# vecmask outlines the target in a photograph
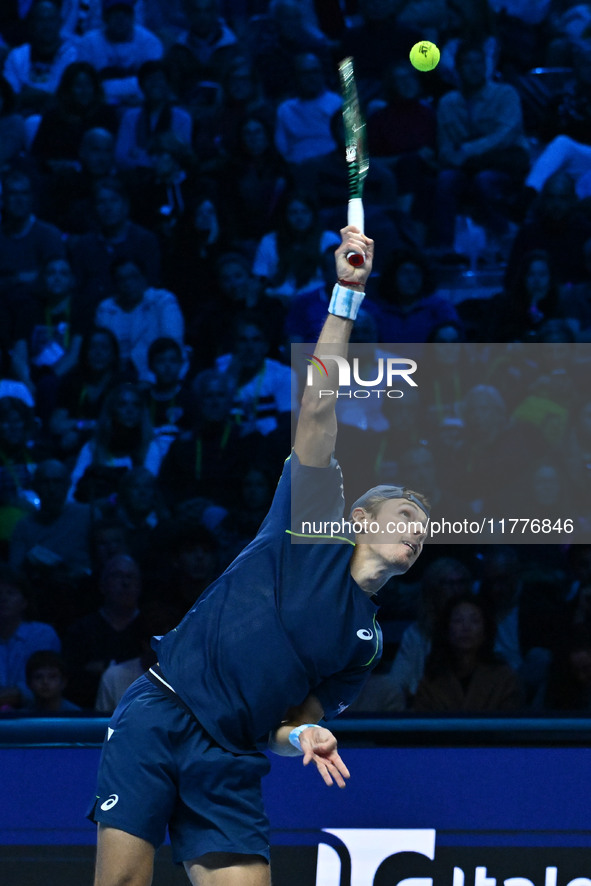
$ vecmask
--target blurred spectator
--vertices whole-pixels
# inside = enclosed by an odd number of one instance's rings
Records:
[[[199,497],[210,500],[219,505],[227,507],[257,445],[261,447],[262,437],[258,434],[241,437],[240,428],[232,414],[233,388],[231,378],[210,369],[198,374],[193,381],[195,423],[190,432],[181,436],[172,443],[163,461],[159,474],[159,484],[167,504],[173,508],[180,502]]]
[[[333,151],[336,145],[331,130],[330,121],[334,112],[342,106],[342,98],[335,92],[328,89],[321,63],[316,55],[309,53],[296,56],[294,69],[296,96],[282,101],[277,108],[275,132],[275,144],[280,153],[288,163],[297,165],[313,157],[318,157]]]
[[[439,45],[441,56],[437,69],[437,78],[444,84],[458,87],[459,83],[456,66],[456,53],[459,46],[466,41],[484,48],[486,59],[487,80],[491,80],[496,70],[501,47],[497,32],[497,20],[492,12],[490,0],[473,0],[468,5],[460,0],[446,0],[446,16],[442,24],[442,31]]]
[[[26,152],[27,143],[24,118],[16,111],[16,98],[13,88],[5,77],[0,76],[0,174],[4,173],[16,160]]]
[[[38,650],[51,650],[59,653],[61,648],[60,641],[54,629],[48,624],[30,619],[30,599],[23,578],[5,563],[0,563],[0,639],[3,649],[3,653],[0,663],[0,710],[11,710],[18,709],[31,702],[34,696],[27,685],[26,674],[26,664],[30,656]]]
[[[78,42],[78,57],[82,60],[87,61],[100,73],[108,103],[119,105],[133,105],[141,102],[141,94],[138,84],[137,74],[142,64],[147,61],[161,58],[163,54],[163,47],[158,37],[142,26],[135,23],[135,0],[103,0],[103,27],[88,31]]]
[[[184,12],[189,27],[177,37],[177,44],[187,48],[190,52],[195,65],[194,72],[194,85],[199,81],[214,81],[219,83],[226,69],[239,50],[237,37],[221,15],[220,0],[183,0]]]
[[[125,379],[120,367],[119,346],[115,336],[109,329],[93,327],[84,337],[81,343],[79,361],[75,368],[62,378],[56,396],[56,407],[50,419],[49,427],[59,454],[64,457],[77,453],[93,432],[106,396],[113,387]]]
[[[326,253],[334,251],[338,241],[338,235],[332,231],[323,230],[319,220],[316,204],[310,195],[291,190],[284,194],[277,208],[275,229],[263,236],[258,245],[253,263],[253,273],[264,280],[266,294],[287,301],[296,295],[324,288],[324,258]]]
[[[19,171],[9,171],[4,176],[2,182],[2,219],[0,231],[0,298],[8,299],[8,303],[14,306],[14,311],[18,310],[18,298],[25,294],[32,294],[42,266],[48,259],[65,255],[65,245],[60,231],[52,225],[38,219],[33,212],[34,200],[32,183],[30,177]]]
[[[40,201],[44,217],[56,224],[61,229],[69,234],[78,235],[92,231],[96,228],[94,190],[101,181],[115,174],[114,157],[114,135],[110,131],[100,128],[88,129],[82,136],[76,161],[72,164],[59,162],[55,164],[59,168],[47,172],[40,185]]]
[[[17,570],[25,571],[31,581],[44,597],[49,597],[52,588],[59,582],[75,582],[90,571],[90,553],[89,548],[90,514],[88,505],[66,501],[70,482],[70,475],[66,467],[56,460],[45,460],[38,465],[33,475],[33,488],[39,498],[39,509],[25,517],[16,524],[10,542],[10,564]],[[48,600],[40,600],[42,615],[51,620],[51,608]]]
[[[268,356],[270,341],[263,318],[255,312],[246,311],[233,318],[233,342],[231,351],[218,357],[215,363],[216,371],[228,377],[234,388],[233,411],[244,435],[256,430],[264,436],[271,435],[283,440],[283,434],[290,433],[292,412],[295,408],[297,383],[295,372],[288,366]]]
[[[82,338],[76,316],[77,306],[76,282],[70,265],[66,257],[50,258],[41,268],[39,284],[35,299],[19,302],[19,311],[16,321],[15,341],[12,353],[12,365],[15,376],[27,386],[36,400],[37,415],[46,423],[54,408],[59,380],[77,364]]]
[[[112,295],[112,283],[111,268],[114,260],[124,258],[128,259],[144,269],[146,281],[149,287],[157,286],[160,281],[161,259],[157,236],[129,219],[129,198],[121,182],[114,178],[97,181],[94,190],[94,210],[99,229],[71,239],[69,243],[70,255],[74,272],[80,284],[81,295],[89,326],[99,301]]]
[[[186,379],[182,377],[182,371],[187,369],[182,346],[176,340],[169,337],[159,337],[151,343],[148,352],[148,366],[154,378],[154,382],[147,387],[147,401],[155,434],[166,437],[171,442],[183,431],[188,431],[193,425],[194,395]]]
[[[245,471],[238,486],[237,495],[233,496],[226,515],[216,528],[216,532],[219,536],[224,557],[226,563],[231,562],[238,554],[255,536],[265,517],[272,500],[275,486],[273,478],[269,475],[270,472],[255,459]]]
[[[30,150],[33,157],[37,158],[41,165],[52,172],[77,168],[83,136],[90,130],[99,129],[116,134],[118,123],[116,111],[105,103],[101,81],[97,72],[88,62],[72,62],[64,71],[55,94],[42,115]]]
[[[399,61],[388,67],[384,79],[385,103],[369,114],[367,123],[368,149],[373,161],[374,156],[382,158],[395,173],[399,198],[398,203],[404,198],[404,208],[425,225],[430,220],[425,208],[434,183],[437,124],[436,114],[431,104],[423,99],[421,74],[405,61]]]
[[[534,249],[542,249],[547,252],[561,284],[583,282],[586,278],[584,255],[584,243],[591,235],[591,221],[577,198],[573,178],[564,172],[557,172],[546,180],[539,195],[531,205],[528,214],[517,232],[508,258],[505,279],[505,288],[510,288],[514,283],[523,255]]]
[[[418,712],[463,713],[481,713],[488,712],[507,713],[518,710],[522,703],[522,692],[515,672],[493,651],[496,628],[495,619],[481,600],[471,594],[460,594],[448,600],[433,635],[433,645],[425,666],[425,673],[418,687],[413,709]]]
[[[14,526],[18,520],[39,506],[38,496],[33,489],[33,474],[41,454],[36,444],[36,427],[33,409],[25,404],[22,399],[10,396],[5,396],[0,399],[0,552],[7,553],[8,545]]]
[[[579,627],[575,629],[556,652],[550,668],[544,702],[544,708],[555,713],[578,712],[589,713],[591,709],[591,638],[587,629]]]
[[[151,166],[149,151],[150,143],[153,137],[167,133],[174,133],[179,140],[187,146],[191,145],[192,121],[190,116],[186,111],[174,104],[171,93],[168,67],[164,61],[148,61],[143,63],[138,72],[138,81],[143,97],[140,107],[127,109],[123,115],[119,128],[116,147],[116,158],[118,165],[121,169]]]
[[[129,363],[136,369],[139,381],[153,381],[153,376],[148,364],[148,351],[152,342],[161,337],[168,337],[175,340],[180,348],[184,349],[184,320],[175,296],[166,290],[149,287],[143,268],[132,259],[123,257],[114,260],[111,269],[115,292],[113,296],[100,302],[95,312],[95,325],[110,329],[116,336],[119,344],[121,361],[124,367]]]
[[[195,605],[200,596],[220,573],[219,552],[220,547],[217,536],[203,525],[200,518],[196,520],[196,511],[201,510],[202,516],[206,513],[200,500],[188,500],[174,511],[173,519],[164,529],[162,540],[166,553],[164,565],[160,556],[160,575],[162,586],[156,599],[164,598],[179,608],[182,614]]]
[[[583,258],[585,270],[585,279],[578,284],[567,284],[561,289],[560,306],[560,314],[567,318],[569,324],[573,330],[577,341],[591,342],[591,237],[585,241],[583,248]]]
[[[26,711],[32,714],[49,715],[80,710],[79,706],[65,698],[63,694],[67,687],[68,679],[65,663],[61,656],[51,650],[39,650],[31,655],[26,664],[26,679],[28,687],[33,696],[32,702],[25,707]]]
[[[50,96],[55,93],[63,73],[67,66],[78,59],[78,50],[73,42],[63,38],[60,32],[61,24],[60,3],[56,0],[34,0],[27,17],[27,29],[29,42],[10,50],[4,64],[4,75],[17,95],[19,110],[25,115],[42,112],[47,107]]]
[[[486,81],[486,57],[483,49],[467,41],[456,51],[456,65],[460,86],[440,99],[437,110],[438,152],[440,171],[438,175],[433,228],[435,246],[453,247],[454,221],[462,205],[468,204],[470,214],[494,236],[500,238],[510,233],[509,217],[511,212],[510,200],[522,185],[530,161],[524,132],[520,97],[510,84]]]
[[[106,398],[93,436],[81,449],[73,470],[69,498],[92,503],[100,498],[105,498],[117,492],[121,477],[133,467],[143,465],[157,476],[165,450],[159,440],[154,437],[148,409],[141,389],[136,385],[125,383],[112,389]]]
[[[461,561],[448,557],[438,557],[426,568],[421,581],[417,620],[408,625],[402,635],[399,647],[388,675],[388,686],[394,700],[394,709],[403,710],[410,707],[424,672],[426,660],[432,647],[433,632],[449,599],[459,594],[467,594],[471,591],[472,578],[468,569]]]
[[[261,78],[265,94],[275,102],[282,100],[291,93],[293,86],[292,74],[296,57],[303,52],[314,52],[326,68],[331,62],[331,50],[334,44],[318,26],[311,5],[300,0],[271,0],[268,5],[268,10],[251,18],[245,30],[244,43],[248,47],[255,66]]]
[[[101,574],[100,585],[102,604],[97,610],[73,623],[65,633],[63,651],[70,677],[69,694],[73,701],[84,708],[93,708],[101,675],[112,662],[120,662],[137,657],[141,652],[141,628],[138,617],[142,584],[140,571],[135,561],[128,555],[118,555],[107,561]]]
[[[532,341],[545,320],[561,317],[559,282],[550,257],[544,249],[535,249],[523,255],[519,267],[515,269],[515,274],[510,290],[491,300],[487,325],[490,331],[492,341]]]
[[[400,249],[393,252],[386,258],[378,284],[379,306],[381,313],[379,328],[379,337],[382,342],[422,342],[427,340],[436,328],[444,324],[454,324],[461,328],[461,322],[453,303],[438,295],[435,289],[431,268],[426,256],[422,252],[405,249]]]
[[[253,117],[261,121],[267,130],[273,126],[275,115],[275,105],[262,87],[259,68],[255,66],[251,57],[239,55],[234,58],[227,68],[222,83],[222,104],[219,110],[218,129],[222,150],[235,155],[240,149],[240,135],[239,130],[246,119]]]
[[[236,139],[227,162],[222,168],[220,177],[225,187],[220,190],[224,216],[228,219],[229,235],[232,239],[244,241],[247,245],[257,242],[271,229],[275,211],[288,182],[289,176],[287,165],[277,150],[273,142],[272,128],[266,118],[248,113],[236,126]]]
[[[151,601],[144,604],[138,618],[140,634],[141,653],[138,657],[110,664],[101,676],[94,707],[98,711],[104,714],[112,714],[128,687],[150,667],[156,663],[157,657],[151,646],[151,638],[155,635],[161,636],[174,628],[184,614],[183,610],[163,601]]]

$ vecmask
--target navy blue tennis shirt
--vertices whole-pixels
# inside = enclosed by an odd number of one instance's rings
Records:
[[[344,509],[342,474],[336,460],[325,468],[302,466],[294,452],[286,462],[270,509],[255,538],[198,600],[174,630],[153,641],[163,676],[219,745],[239,754],[267,744],[268,734],[282,722],[289,707],[301,704],[311,692],[318,697],[328,720],[353,702],[382,653],[381,631],[376,620],[377,607],[351,577],[349,567],[354,544],[345,538],[335,544],[292,543],[291,526],[300,527],[303,520],[341,520]]]

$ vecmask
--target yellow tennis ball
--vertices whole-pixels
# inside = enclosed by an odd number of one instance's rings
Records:
[[[440,53],[439,48],[433,43],[425,40],[417,43],[413,46],[410,52],[409,57],[412,64],[418,71],[430,71],[436,67],[440,59]]]

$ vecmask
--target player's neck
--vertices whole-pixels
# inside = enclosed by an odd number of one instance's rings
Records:
[[[368,597],[372,597],[389,579],[393,574],[391,565],[385,563],[372,554],[368,546],[362,543],[356,545],[351,561],[350,571],[353,579]]]

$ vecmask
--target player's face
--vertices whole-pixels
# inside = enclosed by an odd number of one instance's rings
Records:
[[[422,550],[426,534],[427,518],[423,511],[416,505],[406,499],[389,499],[380,504],[372,515],[367,514],[367,532],[356,537],[359,543],[369,545],[373,555],[378,557],[393,570],[393,574],[400,574],[406,572],[418,558]]]

